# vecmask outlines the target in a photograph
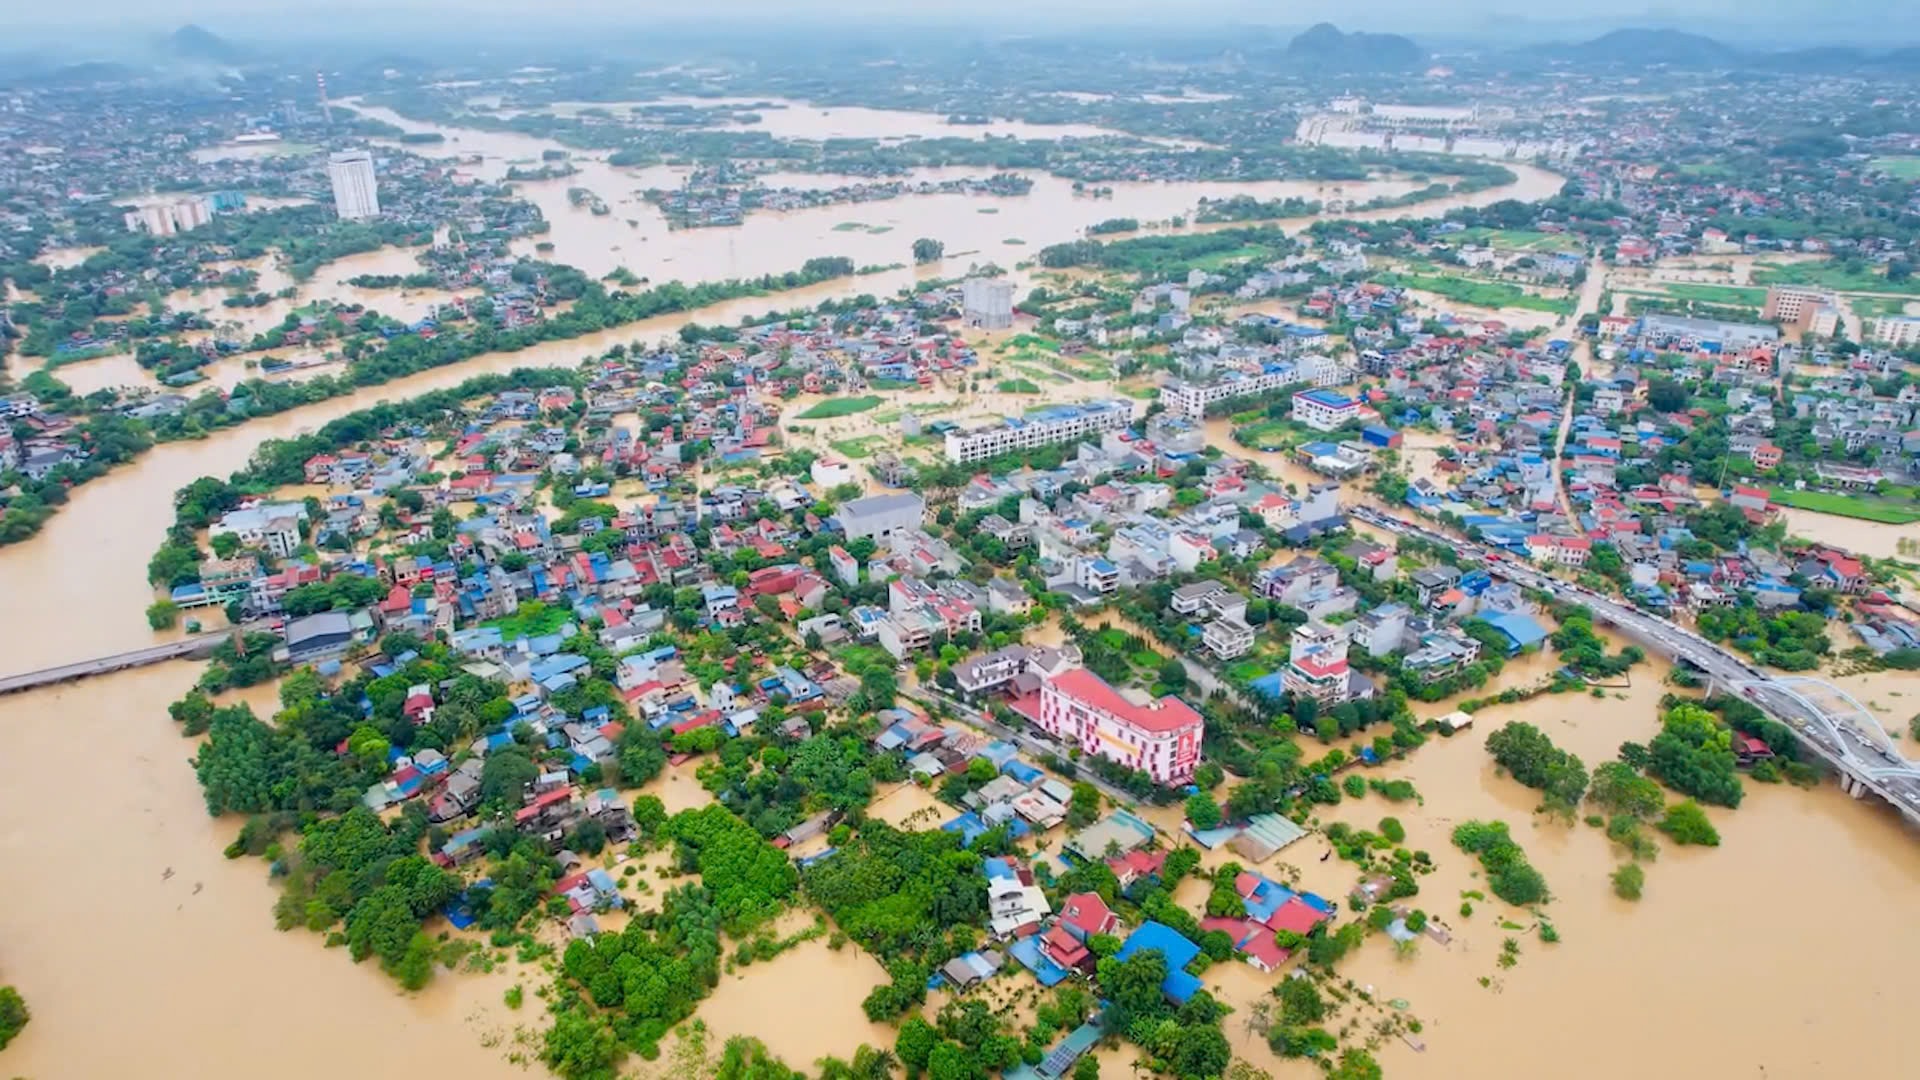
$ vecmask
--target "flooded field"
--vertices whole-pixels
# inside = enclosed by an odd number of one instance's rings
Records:
[[[572,153],[576,176],[517,184],[522,194],[538,204],[553,227],[540,241],[554,244],[551,257],[599,277],[621,266],[648,280],[703,280],[783,272],[816,255],[843,255],[862,265],[909,264],[912,240],[926,236],[946,243],[945,273],[965,268],[961,259],[1014,261],[1003,241],[1016,238],[1032,248],[1075,238],[1090,224],[1117,216],[1157,222],[1192,213],[1200,198],[1245,194],[1263,198],[1324,198],[1331,187],[1314,181],[1249,183],[1116,183],[1111,199],[1076,194],[1070,181],[1033,173],[1034,189],[1026,196],[991,199],[962,195],[912,196],[878,202],[749,215],[744,224],[734,228],[671,230],[661,215],[640,197],[646,188],[676,186],[685,174],[680,169],[619,169],[590,154]],[[558,144],[527,135],[426,124],[381,107],[353,104],[361,113],[411,132],[442,134],[444,144],[408,149],[464,162],[479,154],[479,163],[459,166],[479,178],[498,180],[514,162],[532,163]],[[835,138],[844,125],[872,138],[927,134],[927,115],[864,109],[830,109],[822,122],[805,110],[768,110],[765,121],[796,124],[775,133],[786,137]],[[1517,184],[1392,212],[1438,213],[1457,205],[1479,205],[1500,198],[1541,199],[1556,192],[1561,180],[1556,174],[1516,163]],[[1337,184],[1346,200],[1398,195],[1422,185],[1406,178]],[[613,209],[607,217],[570,203],[568,188],[588,187]],[[1060,138],[1073,132],[1049,125],[1031,126],[1045,138]],[[835,229],[850,220],[868,227],[860,230]],[[976,126],[963,124],[949,131],[972,131]]]
[[[777,138],[815,140],[853,138],[892,141],[927,138],[1008,138],[1051,140],[1068,138],[1133,137],[1117,130],[1082,124],[1038,124],[996,117],[982,123],[953,123],[946,117],[930,113],[848,106],[824,107],[790,99],[743,97],[667,97],[646,101],[596,102],[565,101],[528,108],[500,108],[497,114],[503,117],[540,114],[570,117],[592,110],[635,121],[636,110],[654,106],[683,106],[706,109],[729,107],[738,110],[736,115],[758,117],[745,122],[720,122],[712,126],[724,129],[767,133]]]
[[[1897,544],[1902,538],[1911,540],[1920,535],[1914,524],[1898,525],[1792,508],[1781,508],[1780,512],[1787,525],[1789,535],[1816,542],[1836,545],[1856,553],[1884,559],[1901,557]]]
[[[930,791],[912,782],[905,782],[889,792],[878,795],[868,809],[869,816],[882,821],[896,828],[920,831],[930,830],[959,812],[953,807],[938,801]]]

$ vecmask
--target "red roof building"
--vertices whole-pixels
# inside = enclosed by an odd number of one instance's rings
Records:
[[[1102,898],[1096,893],[1087,892],[1073,894],[1064,899],[1057,925],[1064,926],[1075,937],[1083,942],[1094,934],[1113,934],[1120,924],[1118,917],[1114,915]]]
[[[1169,694],[1155,701],[1144,694],[1120,692],[1093,672],[1074,667],[1044,682],[1041,691],[1039,722],[1042,728],[1079,746],[1083,752],[1094,754],[1144,772],[1161,784],[1183,784],[1190,780],[1198,760],[1205,721],[1192,707]]]

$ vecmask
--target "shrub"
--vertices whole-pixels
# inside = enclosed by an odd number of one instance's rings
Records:
[[[1670,806],[1657,828],[1669,835],[1676,843],[1709,846],[1719,846],[1719,834],[1698,803],[1690,799]]]
[[[1641,899],[1644,882],[1644,871],[1638,863],[1627,863],[1619,867],[1610,877],[1615,895],[1623,899],[1635,901]]]

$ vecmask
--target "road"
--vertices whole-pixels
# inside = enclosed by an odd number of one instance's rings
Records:
[[[1597,313],[1601,297],[1606,288],[1608,268],[1604,261],[1596,254],[1590,259],[1576,306],[1553,330],[1552,336],[1558,339],[1575,341],[1570,358],[1584,376],[1588,373],[1592,358],[1590,339],[1578,332],[1579,321],[1587,315]],[[1584,531],[1575,515],[1567,492],[1561,464],[1575,411],[1575,384],[1569,384],[1556,436],[1552,458],[1549,464],[1560,511],[1578,535],[1584,535]]]
[[[1348,508],[1355,519],[1397,535],[1410,535],[1455,549],[1467,559],[1519,585],[1584,604],[1601,620],[1647,647],[1684,662],[1739,693],[1772,716],[1794,728],[1804,745],[1843,777],[1843,787],[1856,797],[1870,791],[1896,807],[1909,821],[1920,825],[1920,765],[1903,757],[1872,713],[1839,690],[1816,680],[1770,674],[1693,631],[1464,540],[1364,505]]]
[[[176,641],[93,659],[0,678],[0,695],[102,675],[177,659],[205,656],[230,634],[214,633],[185,638]]]

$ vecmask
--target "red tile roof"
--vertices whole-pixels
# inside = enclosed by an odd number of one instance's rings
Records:
[[[1117,920],[1099,894],[1089,892],[1070,895],[1063,903],[1060,916],[1061,921],[1089,935],[1110,932]]]
[[[1288,900],[1277,909],[1267,921],[1267,926],[1274,930],[1287,930],[1304,935],[1310,932],[1314,926],[1328,917],[1296,896]]]
[[[1054,676],[1050,683],[1063,693],[1087,705],[1110,714],[1124,722],[1145,731],[1163,734],[1202,725],[1202,718],[1189,705],[1170,695],[1150,704],[1136,704],[1125,697],[1098,675],[1083,668],[1074,668]]]

